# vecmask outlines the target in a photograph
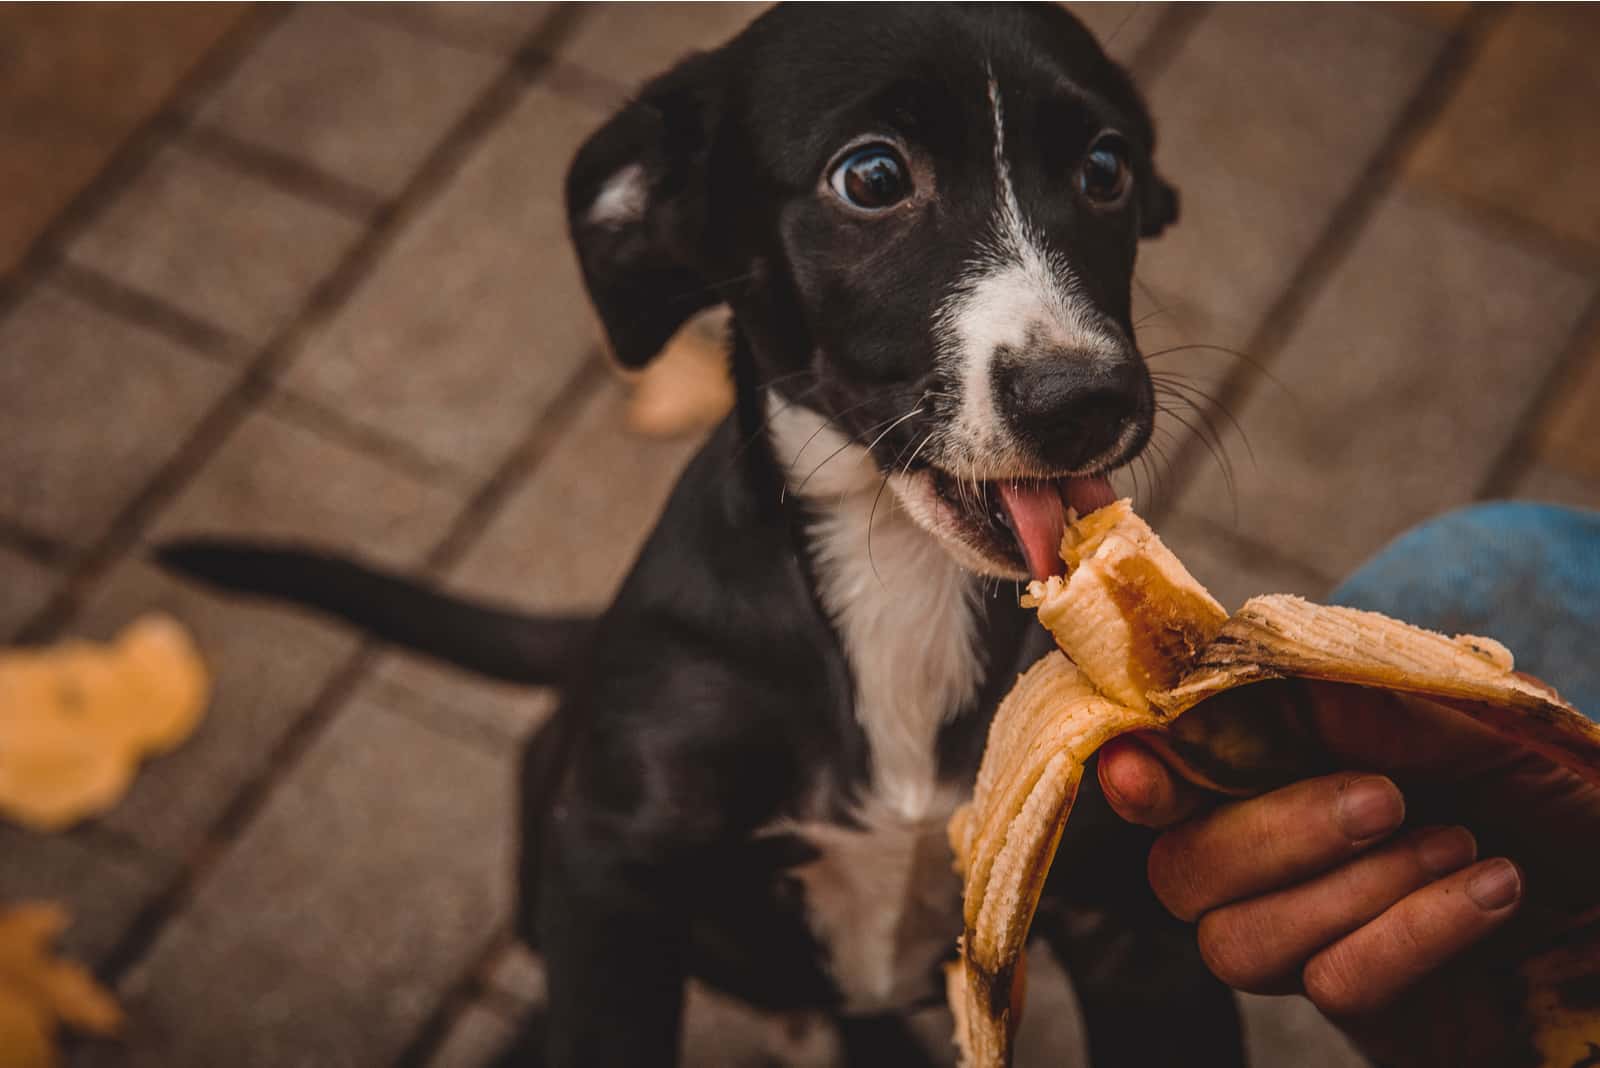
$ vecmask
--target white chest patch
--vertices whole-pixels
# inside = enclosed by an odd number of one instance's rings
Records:
[[[936,991],[936,967],[952,950],[962,927],[960,881],[953,869],[946,828],[949,817],[963,797],[953,791],[940,796],[924,818],[911,820],[872,800],[857,813],[861,828],[818,822],[788,823],[782,829],[799,835],[819,850],[821,857],[793,871],[804,887],[808,921],[814,935],[827,948],[829,971],[845,996],[845,1010],[852,1013],[877,1013],[902,1008]]]
[[[938,783],[937,744],[940,729],[973,701],[984,675],[982,653],[977,641],[979,582],[905,513],[892,491],[880,492],[882,475],[861,446],[850,443],[816,413],[774,400],[770,405],[774,444],[795,492],[803,493],[819,515],[810,530],[812,557],[822,603],[840,634],[855,682],[855,713],[870,748],[871,784],[856,813],[860,827],[808,822],[787,823],[781,829],[806,837],[824,856],[796,872],[805,886],[811,927],[830,952],[830,966],[853,1011],[884,1010],[927,993],[930,975],[960,929],[959,883],[952,871],[945,824],[965,794]]]

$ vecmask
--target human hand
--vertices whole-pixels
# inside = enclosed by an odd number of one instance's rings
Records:
[[[1334,766],[1355,769],[1308,778],[1249,800],[1222,802],[1182,781],[1155,752],[1130,737],[1106,746],[1099,761],[1100,784],[1116,812],[1134,823],[1165,829],[1150,852],[1149,877],[1157,896],[1177,917],[1196,922],[1201,954],[1219,978],[1238,989],[1259,993],[1302,992],[1370,1054],[1393,1064],[1499,1064],[1513,1037],[1504,1003],[1506,978],[1532,941],[1599,902],[1600,789],[1541,757],[1517,749],[1469,718],[1439,706],[1351,687],[1322,684],[1313,689],[1313,727]]]

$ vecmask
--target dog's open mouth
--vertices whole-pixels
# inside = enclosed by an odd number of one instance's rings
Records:
[[[986,553],[1005,559],[1034,578],[1043,578],[1062,571],[1059,548],[1070,508],[1082,516],[1117,499],[1106,475],[1034,480],[993,480],[976,483],[958,483],[955,478],[937,468],[932,471],[935,491],[967,529],[965,535]]]

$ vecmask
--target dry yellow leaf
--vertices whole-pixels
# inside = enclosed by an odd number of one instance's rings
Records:
[[[116,1035],[123,1024],[123,1015],[114,998],[80,965],[53,957],[50,945],[69,922],[64,908],[52,902],[16,904],[0,911],[0,1068],[55,1068],[60,1062],[54,1041],[62,1023],[98,1036]]]
[[[128,625],[110,645],[72,639],[51,647],[0,651],[0,814],[34,830],[57,831],[112,807],[125,793],[142,758],[173,748],[191,733],[205,709],[209,697],[210,677],[188,632],[171,617],[150,614]]]

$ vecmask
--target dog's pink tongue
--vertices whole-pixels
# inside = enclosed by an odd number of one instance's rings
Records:
[[[1058,551],[1066,524],[1066,509],[1069,505],[1081,516],[1112,502],[1116,497],[1105,477],[1067,479],[1060,483],[997,483],[998,495],[1025,555],[1031,577],[1039,580],[1065,570]]]
[[[1066,523],[1064,502],[1055,484],[1045,482],[1024,484],[1000,482],[997,487],[999,497],[1022,548],[1032,577],[1042,579],[1063,569],[1059,554],[1059,547]]]
[[[1067,505],[1075,510],[1080,517],[1084,516],[1114,502],[1117,498],[1116,493],[1109,481],[1104,475],[1084,478],[1073,478],[1065,480],[1063,484],[1063,495]]]

